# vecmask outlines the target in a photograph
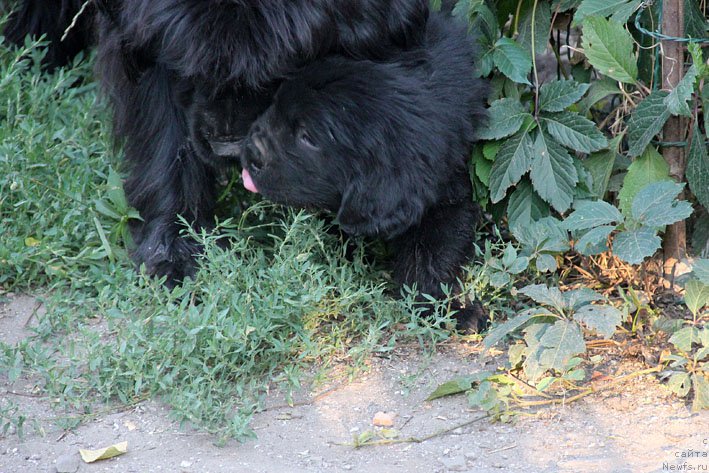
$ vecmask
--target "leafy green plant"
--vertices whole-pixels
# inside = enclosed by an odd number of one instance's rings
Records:
[[[563,222],[566,229],[580,233],[574,247],[583,255],[594,255],[608,250],[607,240],[612,236],[612,249],[614,254],[624,261],[633,264],[639,264],[646,258],[653,255],[661,245],[661,241],[657,234],[663,227],[687,218],[692,212],[692,205],[685,201],[680,201],[675,198],[682,190],[685,185],[666,180],[649,184],[640,190],[635,196],[629,209],[622,212],[607,202],[601,201],[590,201],[580,202],[575,209]]]
[[[631,205],[640,190],[651,183],[670,179],[669,168],[658,152],[656,139],[671,116],[691,117],[692,128],[689,136],[687,178],[689,188],[706,209],[709,199],[705,189],[709,189],[709,161],[699,119],[709,88],[703,87],[708,71],[698,43],[689,43],[688,48],[692,61],[681,82],[671,90],[658,90],[655,48],[644,48],[651,33],[644,29],[656,24],[659,7],[636,0],[529,1],[507,2],[476,0],[459,0],[453,12],[470,20],[472,29],[478,33],[481,52],[479,75],[492,77],[493,91],[490,101],[490,120],[480,136],[484,141],[474,149],[471,161],[471,173],[477,200],[491,206],[495,215],[502,215],[505,208],[510,229],[525,228],[531,223],[554,213],[564,214],[580,201],[605,198],[610,187],[617,193],[620,208],[626,217],[631,217]],[[619,256],[627,261],[640,262],[659,241],[650,231],[633,228],[636,233],[618,235]],[[581,44],[568,46],[575,52],[566,65],[557,41],[548,41],[558,27],[553,20],[563,12],[573,13],[573,24],[581,33]],[[695,2],[685,2],[685,30],[691,38],[706,36],[706,20]],[[551,51],[557,56],[557,79],[542,78],[538,57]],[[609,228],[593,228],[582,242],[589,250],[610,234]],[[550,258],[544,257],[538,267],[540,271],[553,268]],[[630,235],[643,241],[627,240]]]
[[[669,362],[667,369],[660,376],[668,380],[668,388],[674,393],[681,397],[686,397],[690,392],[694,392],[693,411],[709,408],[709,327],[701,324],[702,319],[709,315],[704,309],[709,305],[709,260],[699,259],[694,262],[692,274],[685,284],[685,302],[693,317],[691,324],[677,329],[672,334],[669,340],[676,352],[666,356],[664,361]]]
[[[494,418],[504,422],[510,420],[512,415],[510,408],[515,396],[522,394],[508,375],[484,371],[468,376],[460,377],[446,382],[440,385],[427,397],[427,401],[435,400],[443,397],[462,393],[466,393],[468,404],[472,407],[478,407],[489,413]]]
[[[550,379],[539,381],[544,374],[549,373],[570,379],[581,380],[584,376],[583,371],[577,368],[579,361],[576,357],[586,352],[583,331],[584,327],[605,338],[610,338],[623,319],[623,313],[609,304],[593,304],[605,299],[592,290],[585,288],[562,292],[557,288],[539,284],[525,287],[517,291],[535,301],[540,306],[522,311],[514,317],[491,330],[484,340],[484,346],[489,348],[495,345],[509,335],[520,331],[524,334],[521,341],[510,346],[508,355],[511,367],[521,367],[529,381],[534,384],[541,383],[541,387],[548,387],[554,381]]]
[[[692,410],[696,411],[709,408],[709,328],[705,327],[700,329],[694,326],[687,326],[674,333],[669,341],[678,352],[665,356],[664,361],[670,362],[668,368],[660,375],[668,380],[668,388],[674,393],[681,397],[686,397],[692,390],[694,394]]]

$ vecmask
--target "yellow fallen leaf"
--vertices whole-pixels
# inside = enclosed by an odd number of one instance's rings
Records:
[[[85,463],[90,463],[95,462],[95,461],[108,459],[127,453],[128,442],[120,442],[122,443],[115,444],[105,448],[94,450],[90,450],[80,449],[80,454]]]

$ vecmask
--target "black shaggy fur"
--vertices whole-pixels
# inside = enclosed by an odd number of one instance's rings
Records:
[[[301,65],[330,53],[338,53],[351,57],[385,58],[397,51],[420,42],[428,12],[426,0],[121,0],[117,15],[100,15],[99,34],[98,73],[113,106],[116,138],[124,142],[125,158],[132,170],[125,184],[128,199],[140,212],[144,222],[135,232],[137,263],[144,263],[151,273],[167,276],[169,282],[180,280],[194,271],[194,255],[200,251],[193,241],[180,237],[176,218],[179,214],[198,227],[208,227],[213,219],[216,176],[222,164],[237,159],[240,143],[252,119],[267,106],[273,89],[282,78]]]
[[[74,17],[80,10],[84,0],[25,0],[10,16],[3,32],[6,41],[14,45],[23,46],[27,36],[36,39],[43,35],[51,45],[44,59],[44,65],[48,71],[66,65],[80,52],[89,46],[93,39],[94,5],[88,5],[83,14],[77,17],[75,25],[68,31],[63,41],[64,34],[71,24]]]
[[[396,252],[394,275],[398,284],[417,285],[419,291],[442,298],[441,282],[454,286],[461,267],[472,255],[479,210],[473,201],[467,163],[476,128],[484,118],[485,84],[472,76],[474,58],[472,44],[464,26],[450,18],[435,14],[429,19],[421,45],[399,53],[389,61],[377,62],[334,56],[312,63],[279,87],[273,103],[251,128],[242,155],[244,181],[249,188],[276,202],[294,206],[322,208],[336,213],[339,225],[349,234],[381,237],[392,242]],[[479,306],[471,306],[461,312],[463,325],[476,325],[482,313]]]

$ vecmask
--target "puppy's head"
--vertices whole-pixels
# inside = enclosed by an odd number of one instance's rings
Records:
[[[252,126],[245,142],[242,157],[244,183],[247,188],[273,201],[293,206],[322,208],[337,212],[337,221],[349,234],[391,237],[398,235],[419,222],[426,208],[436,199],[437,185],[434,167],[426,150],[421,150],[419,144],[427,141],[422,134],[426,118],[416,94],[424,88],[412,78],[403,77],[387,65],[333,58],[312,65],[281,85],[270,107]]]

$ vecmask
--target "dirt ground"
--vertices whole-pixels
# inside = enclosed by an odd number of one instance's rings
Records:
[[[333,386],[323,394],[303,393],[296,407],[284,407],[282,396],[272,395],[267,409],[256,416],[252,425],[259,439],[242,444],[234,442],[218,448],[210,435],[183,429],[168,419],[166,408],[156,402],[146,402],[130,410],[109,414],[70,432],[63,432],[45,421],[46,436],[30,433],[22,441],[13,435],[0,438],[0,473],[75,471],[84,472],[186,472],[291,473],[341,472],[384,473],[449,472],[614,472],[709,471],[709,412],[691,413],[686,404],[675,398],[652,377],[638,378],[621,387],[568,405],[547,409],[511,424],[492,423],[486,418],[423,442],[360,448],[337,444],[350,443],[354,435],[377,429],[371,423],[376,412],[394,413],[394,428],[404,437],[419,437],[482,417],[482,412],[468,409],[465,398],[458,395],[426,403],[425,399],[437,385],[452,378],[492,367],[467,343],[448,345],[429,361],[405,350],[389,359],[373,359],[371,370],[353,383]],[[16,296],[0,307],[0,339],[13,344],[26,335],[25,325],[34,310],[41,309],[32,297]],[[10,386],[0,378],[0,396],[6,396],[36,416],[52,419],[47,399],[27,396],[33,386],[27,380]],[[98,448],[124,441],[128,442],[128,452],[120,457],[91,464],[80,462],[79,448]]]

